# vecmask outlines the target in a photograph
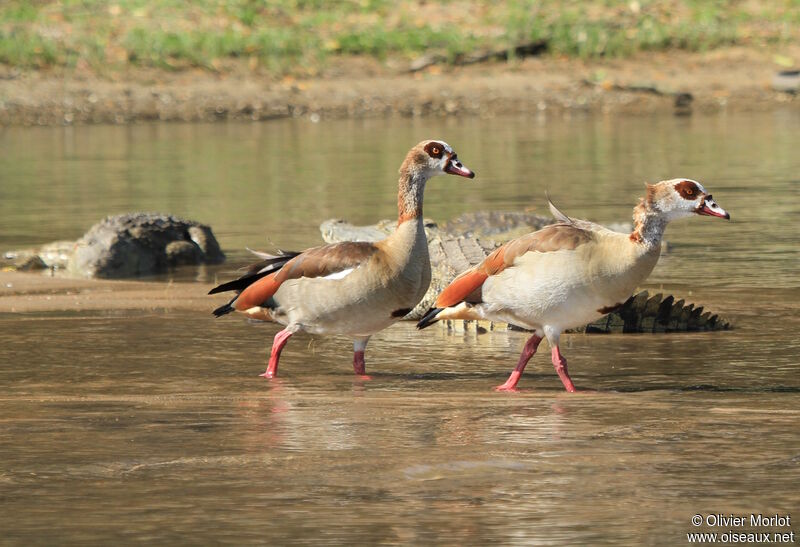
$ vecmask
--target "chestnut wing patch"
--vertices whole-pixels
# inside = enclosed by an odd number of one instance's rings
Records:
[[[479,291],[482,285],[489,276],[484,272],[477,269],[484,264],[482,263],[474,268],[466,271],[455,278],[442,292],[438,297],[435,304],[435,308],[446,308],[457,304],[465,300],[469,296]]]

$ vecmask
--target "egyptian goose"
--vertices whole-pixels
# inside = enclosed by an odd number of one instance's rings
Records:
[[[429,287],[431,272],[427,241],[423,223],[423,195],[426,182],[430,177],[446,174],[472,178],[476,175],[460,162],[454,150],[444,141],[427,139],[410,150],[400,168],[398,200],[399,217],[396,231],[380,242],[344,242],[312,248],[300,253],[279,252],[276,256],[256,252],[264,260],[250,267],[247,274],[236,280],[215,287],[209,294],[234,290],[238,294],[228,303],[213,311],[217,317],[236,311],[255,319],[280,323],[286,327],[275,335],[267,369],[261,376],[271,378],[276,375],[281,351],[291,336],[300,330],[315,334],[340,334],[354,338],[354,372],[359,375],[366,375],[364,352],[370,336],[400,320],[419,303]]]
[[[634,229],[631,234],[618,233],[588,221],[571,219],[550,204],[551,211],[559,222],[501,245],[479,264],[461,274],[440,294],[434,306],[418,324],[420,330],[442,319],[488,319],[507,322],[534,330],[524,347],[516,367],[506,382],[495,389],[502,391],[514,391],[527,363],[535,353],[540,342],[546,337],[550,346],[553,365],[567,391],[574,392],[575,388],[567,370],[567,362],[559,349],[559,336],[564,330],[584,325],[608,313],[623,303],[654,268],[660,254],[662,236],[668,221],[695,214],[715,216],[730,219],[730,215],[716,204],[700,183],[685,179],[674,179],[647,186],[646,197],[633,209]]]

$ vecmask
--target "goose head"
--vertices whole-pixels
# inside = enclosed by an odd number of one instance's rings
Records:
[[[442,140],[427,140],[421,142],[411,149],[399,171],[414,176],[421,176],[426,179],[435,176],[447,174],[471,178],[475,178],[475,173],[461,163],[452,147]]]
[[[647,186],[647,201],[651,209],[657,210],[668,220],[686,217],[696,214],[730,219],[730,214],[714,202],[713,198],[699,182],[689,179],[672,179]]]

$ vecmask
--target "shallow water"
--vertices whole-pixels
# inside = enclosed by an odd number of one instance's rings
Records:
[[[437,177],[427,185],[424,215],[442,222],[467,211],[532,209],[547,215],[545,192],[569,215],[606,222],[630,221],[632,208],[644,191],[643,182],[684,176],[701,181],[721,205],[732,213],[732,223],[709,218],[687,219],[669,227],[666,238],[679,250],[661,262],[650,281],[709,286],[762,286],[766,276],[771,286],[797,287],[797,230],[800,226],[800,155],[796,154],[800,111],[781,111],[776,113],[705,117],[579,117],[561,121],[532,118],[338,121],[314,124],[302,120],[251,124],[176,124],[0,129],[0,250],[35,245],[59,239],[75,239],[107,214],[144,210],[167,212],[209,223],[234,264],[248,260],[245,247],[299,249],[320,243],[319,223],[335,216],[361,225],[396,216],[397,168],[411,145],[428,137],[445,138],[457,151],[463,162],[477,172],[477,178]]]
[[[646,286],[695,300],[735,322],[731,332],[655,335],[564,336],[563,348],[577,386],[597,391],[565,394],[545,354],[533,358],[515,395],[492,392],[512,369],[526,336],[522,333],[455,334],[434,328],[419,333],[405,323],[373,336],[367,355],[369,382],[352,377],[348,340],[296,335],[283,353],[278,380],[259,379],[275,326],[188,312],[0,314],[0,542],[14,544],[188,543],[619,544],[684,544],[687,532],[729,530],[691,526],[693,514],[791,514],[800,503],[800,405],[798,244],[800,159],[796,153],[797,112],[725,117],[448,120],[107,127],[2,130],[0,143],[0,249],[77,236],[104,214],[141,209],[164,210],[211,223],[235,265],[245,260],[244,247],[305,247],[319,242],[317,223],[335,215],[361,224],[395,215],[395,169],[409,145],[428,136],[444,137],[479,175],[473,182],[444,176],[430,182],[425,215],[442,221],[467,210],[536,208],[543,212],[543,189],[569,214],[605,221],[627,220],[643,181],[684,175],[702,181],[734,219],[693,218],[668,228],[669,249]],[[230,264],[212,274],[227,278]]]

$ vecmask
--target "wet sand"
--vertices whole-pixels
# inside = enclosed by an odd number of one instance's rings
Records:
[[[207,296],[208,292],[214,285],[201,283],[178,283],[151,281],[130,281],[79,279],[53,277],[43,274],[0,271],[0,313],[29,313],[104,310],[110,311],[127,310],[152,311],[210,311],[230,298],[225,295]]]
[[[91,73],[52,71],[23,72],[3,68],[0,75],[0,125],[63,125],[93,123],[125,123],[150,120],[177,121],[256,120],[304,117],[316,119],[476,115],[485,116],[578,111],[640,114],[675,111],[675,93],[692,93],[691,110],[696,112],[755,111],[800,103],[795,95],[771,90],[772,76],[782,68],[774,63],[774,52],[735,47],[704,53],[671,52],[641,54],[629,59],[582,60],[536,57],[505,63],[492,62],[466,67],[433,66],[419,73],[410,73],[405,66],[388,66],[364,59],[334,61],[323,76],[308,80],[285,79],[278,81],[242,68],[223,75],[197,70],[166,72],[147,69],[133,70],[103,78]],[[789,45],[782,55],[792,57],[798,48]]]

